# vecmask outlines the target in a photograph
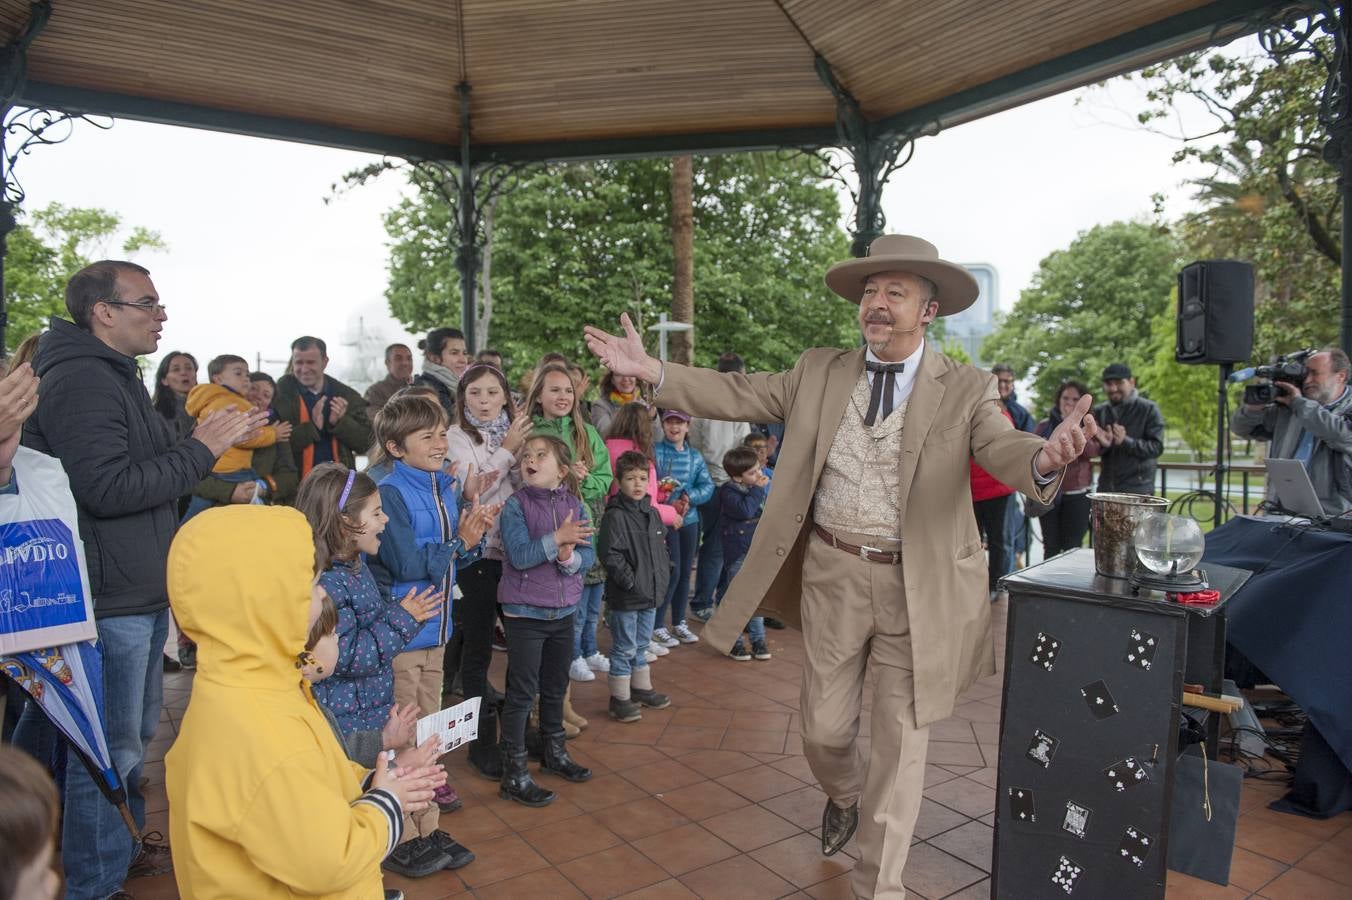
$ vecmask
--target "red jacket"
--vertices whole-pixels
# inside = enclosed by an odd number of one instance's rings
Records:
[[[1006,485],[999,481],[978,465],[973,459],[970,463],[970,476],[972,497],[974,501],[980,501],[993,499],[1014,493],[1015,489]],[[1013,420],[1008,410],[1001,404],[1000,412],[1013,424]]]

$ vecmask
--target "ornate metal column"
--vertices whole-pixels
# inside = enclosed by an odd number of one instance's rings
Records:
[[[1326,68],[1326,82],[1319,102],[1318,120],[1329,136],[1323,148],[1323,158],[1337,170],[1342,216],[1341,243],[1341,292],[1340,345],[1345,352],[1352,353],[1352,279],[1348,276],[1352,267],[1352,57],[1348,54],[1352,41],[1352,21],[1347,0],[1337,3],[1314,1],[1303,10],[1294,11],[1259,32],[1259,40],[1265,51],[1277,59],[1301,53],[1313,54]],[[1333,54],[1326,53],[1315,40],[1326,35],[1332,38]]]
[[[451,212],[451,225],[447,238],[454,251],[454,264],[459,277],[461,330],[465,333],[467,349],[471,354],[477,353],[478,282],[483,266],[483,249],[487,242],[487,210],[494,200],[511,192],[516,186],[518,176],[534,163],[475,163],[472,158],[472,146],[470,138],[470,84],[462,82],[457,86],[461,101],[460,118],[460,159],[456,161],[425,159],[386,159],[350,173],[343,178],[344,187],[358,186],[385,172],[400,169],[411,169],[422,175],[427,186],[434,189]]]
[[[836,127],[840,150],[849,156],[848,166],[830,156],[826,148],[809,150],[827,166],[829,176],[846,187],[854,204],[851,251],[857,257],[865,256],[872,241],[883,233],[886,223],[881,203],[884,187],[893,173],[910,161],[913,155],[916,137],[937,132],[937,126],[923,131],[903,133],[880,131],[866,119],[857,101],[839,82],[827,61],[819,54],[815,54],[815,66],[818,75],[836,99]],[[855,173],[853,179],[847,175],[847,168]]]

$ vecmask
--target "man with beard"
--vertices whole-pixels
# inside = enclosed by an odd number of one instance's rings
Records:
[[[1150,495],[1154,493],[1158,458],[1162,452],[1165,425],[1158,405],[1138,393],[1135,380],[1129,367],[1123,363],[1113,363],[1104,369],[1102,378],[1107,401],[1094,409],[1094,417],[1100,426],[1101,464],[1098,485],[1098,491]]]
[[[1293,384],[1275,382],[1277,397],[1271,405],[1243,405],[1233,414],[1230,425],[1232,432],[1239,437],[1270,441],[1268,457],[1303,460],[1325,515],[1338,517],[1352,508],[1352,393],[1348,388],[1349,358],[1340,348],[1327,348],[1310,356],[1306,362],[1307,372],[1299,393]]]
[[[606,367],[657,384],[656,403],[721,420],[785,423],[776,481],[743,567],[703,634],[706,645],[725,653],[753,614],[773,615],[802,628],[806,653],[801,701],[804,754],[828,798],[823,814],[822,850],[836,854],[857,830],[860,855],[851,878],[855,897],[903,898],[902,874],[921,800],[929,724],[950,716],[957,697],[979,677],[995,673],[986,562],[971,507],[969,457],[1004,482],[1046,502],[1054,495],[1062,468],[1077,456],[1095,429],[1086,397],[1047,441],[1015,430],[1000,409],[995,379],[984,371],[955,362],[925,345],[925,329],[937,316],[955,314],[975,302],[978,284],[961,266],[939,259],[935,246],[916,237],[888,235],[873,241],[868,257],[839,263],[825,274],[828,288],[857,305],[866,348],[807,350],[789,373],[720,373],[658,361],[649,355],[626,315],[622,337],[587,326],[587,345]],[[873,671],[870,749],[866,760],[857,744],[867,669]]]

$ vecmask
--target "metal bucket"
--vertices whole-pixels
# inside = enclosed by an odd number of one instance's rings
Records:
[[[1147,512],[1166,510],[1168,502],[1165,498],[1135,494],[1094,492],[1089,494],[1091,505],[1091,525],[1095,565],[1098,574],[1110,577],[1127,578],[1136,570],[1137,562],[1133,540],[1135,527]]]

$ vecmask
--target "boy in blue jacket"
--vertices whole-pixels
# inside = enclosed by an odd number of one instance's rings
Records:
[[[375,417],[376,439],[393,460],[393,470],[378,483],[384,513],[389,517],[377,557],[369,560],[370,568],[385,597],[393,602],[413,589],[436,588],[446,600],[440,613],[426,621],[393,662],[395,702],[400,705],[416,704],[422,717],[441,710],[444,649],[451,631],[450,607],[457,564],[469,565],[480,557],[484,535],[497,513],[497,507],[462,508],[458,478],[442,469],[448,447],[445,411],[434,398],[415,394],[392,398]],[[439,812],[451,812],[461,805],[453,788],[448,784],[439,789],[435,799]],[[479,739],[496,740],[485,731],[496,726],[490,710],[481,710]],[[469,485],[468,496],[477,498],[477,485]]]
[[[768,492],[769,478],[760,471],[756,451],[744,445],[728,450],[722,464],[730,479],[718,489],[723,560],[723,569],[718,588],[720,600],[739,571],[751,544]],[[746,629],[751,641],[751,650],[749,654],[740,636],[729,654],[735,661],[770,660],[771,654],[766,643],[764,618],[755,615],[750,621]]]

